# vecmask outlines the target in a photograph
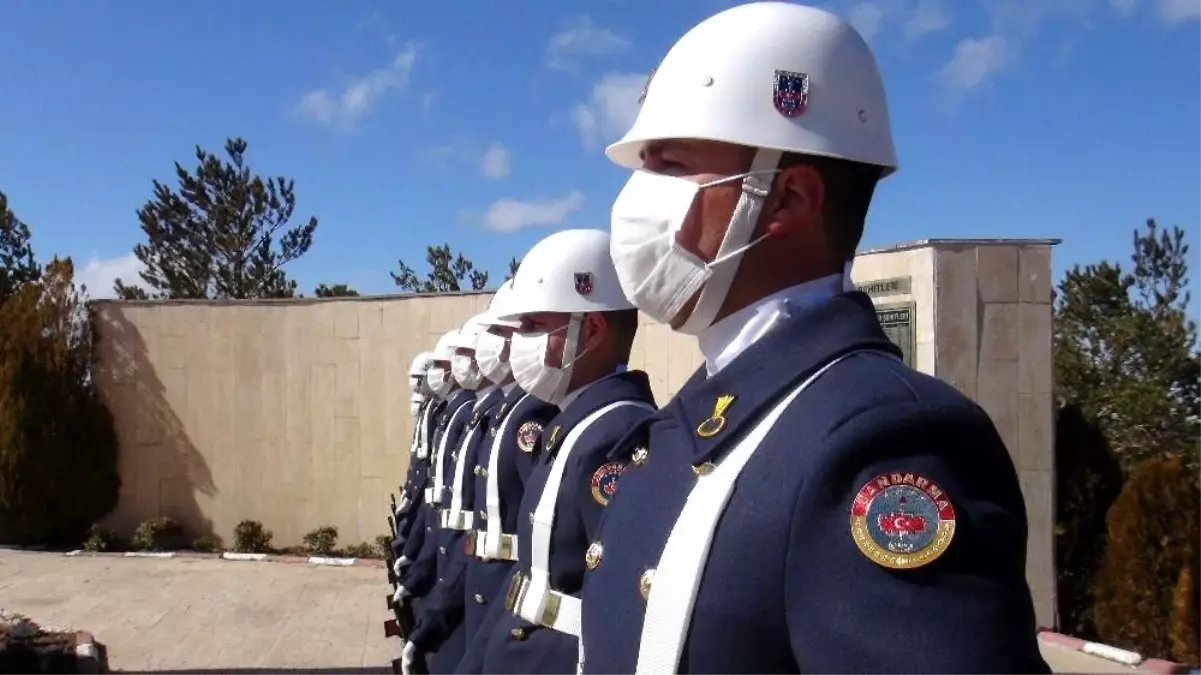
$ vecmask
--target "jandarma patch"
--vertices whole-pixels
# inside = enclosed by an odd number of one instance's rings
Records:
[[[940,487],[922,475],[913,473],[889,473],[878,476],[860,488],[851,506],[850,527],[852,536],[861,553],[878,564],[893,569],[911,569],[928,565],[945,553],[954,537],[956,522],[955,510],[948,496]]]
[[[532,421],[527,421],[518,428],[517,435],[517,445],[520,450],[527,453],[532,452],[542,432],[542,427],[538,422]]]
[[[607,506],[610,502],[617,489],[619,478],[625,467],[623,462],[610,462],[603,465],[594,472],[591,481],[591,492],[595,501],[603,506]]]

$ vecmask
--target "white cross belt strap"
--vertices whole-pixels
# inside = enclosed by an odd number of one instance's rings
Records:
[[[534,513],[531,544],[530,576],[518,575],[518,586],[513,613],[530,622],[541,625],[578,637],[580,633],[580,599],[552,590],[549,584],[550,543],[556,506],[565,469],[574,446],[590,426],[610,412],[622,407],[635,406],[654,412],[653,406],[641,401],[624,400],[609,404],[592,413],[573,428],[563,442],[553,460],[547,480]]]
[[[463,504],[464,480],[466,476],[466,466],[470,449],[478,433],[488,425],[480,423],[486,418],[481,414],[466,436],[465,435],[459,444],[453,485],[451,487],[451,500],[449,508],[442,515],[442,527],[446,529],[465,531],[472,529],[474,522],[474,511],[464,511]]]
[[[436,508],[440,506],[445,479],[442,471],[444,458],[448,443],[449,431],[458,415],[465,408],[472,405],[474,401],[468,400],[460,405],[450,416],[445,429],[440,439],[432,461],[433,485],[426,493],[427,503]]]
[[[423,410],[417,424],[416,453],[418,458],[423,460],[428,458],[429,453],[428,442],[428,426],[430,419],[431,412],[435,407],[434,403],[429,403]]]
[[[694,604],[717,524],[727,505],[737,479],[749,459],[789,405],[817,379],[840,362],[858,353],[892,356],[877,351],[857,350],[840,356],[816,371],[766,414],[708,474],[698,478],[673,526],[656,569],[654,583],[649,594],[635,673],[642,675],[666,675],[675,673],[690,624]]]
[[[505,439],[509,438],[517,419],[514,413],[530,395],[525,393],[512,407],[497,428],[497,433],[493,439],[488,462],[486,481],[486,504],[487,526],[482,538],[483,552],[482,558],[511,559],[500,555],[503,541],[500,490],[499,485],[499,455]],[[511,550],[515,554],[516,550],[515,545]]]

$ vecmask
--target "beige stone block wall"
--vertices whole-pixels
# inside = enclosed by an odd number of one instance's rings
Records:
[[[407,371],[411,358],[488,305],[488,293],[265,302],[96,302],[97,382],[114,416],[120,441],[121,495],[109,525],[127,534],[143,519],[163,514],[179,520],[197,534],[211,530],[229,542],[236,522],[257,519],[275,532],[277,545],[297,544],[306,531],[322,525],[337,525],[343,545],[370,540],[386,531],[384,504],[404,478],[411,435]],[[1042,622],[1051,624],[1054,582],[1051,552],[1051,487],[1050,246],[1047,242],[927,242],[860,253],[851,274],[857,282],[910,277],[909,294],[875,297],[877,303],[915,301],[915,366],[954,384],[989,410],[1017,463],[1031,520],[1028,573]],[[658,402],[666,403],[702,363],[695,341],[643,316],[629,367],[647,371]]]
[[[1050,250],[1055,241],[999,241],[935,243],[934,311],[939,318],[935,375],[972,397],[989,413],[1014,460],[1025,499],[1029,526],[1027,573],[1040,625],[1055,625],[1054,511],[1053,478],[1054,459],[1051,334],[1052,325]]]

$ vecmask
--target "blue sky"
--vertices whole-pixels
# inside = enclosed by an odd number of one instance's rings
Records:
[[[3,0],[0,8],[0,184],[12,207],[33,228],[39,256],[72,255],[95,295],[107,295],[114,275],[133,276],[132,248],[142,237],[134,212],[151,196],[151,179],[170,180],[173,160],[191,166],[195,144],[217,151],[232,134],[247,138],[252,169],[295,178],[300,216],[320,219],[313,249],[288,269],[307,293],[320,282],[346,282],[367,293],[389,292],[398,258],[423,271],[426,244],[447,242],[501,279],[507,262],[558,227],[608,227],[608,207],[627,175],[604,159],[602,148],[629,124],[640,84],[676,38],[697,21],[729,4],[712,0],[530,0],[523,2],[348,2],[255,0],[172,3],[150,0],[97,3]],[[1184,226],[1199,251],[1200,0],[837,0],[823,4],[853,19],[873,44],[886,81],[902,170],[884,182],[871,213],[865,244],[872,246],[930,237],[1060,237],[1055,266],[1130,255],[1130,232],[1149,216]]]

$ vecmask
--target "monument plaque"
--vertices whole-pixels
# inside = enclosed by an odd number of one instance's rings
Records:
[[[877,304],[876,311],[878,320],[885,333],[891,341],[901,349],[904,362],[911,367],[917,367],[914,361],[916,337],[915,316],[916,303],[912,302]]]
[[[854,284],[857,290],[864,293],[873,298],[886,296],[903,295],[909,295],[911,291],[912,280],[910,276],[888,278]]]

